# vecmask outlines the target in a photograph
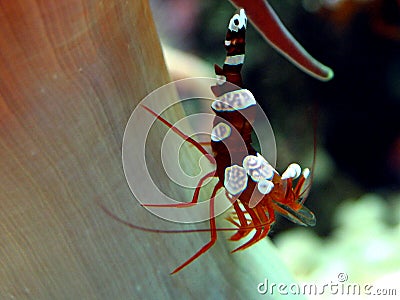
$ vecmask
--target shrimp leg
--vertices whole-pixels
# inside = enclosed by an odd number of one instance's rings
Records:
[[[197,185],[191,202],[183,202],[175,204],[176,203],[168,204],[142,204],[142,206],[149,207],[173,207],[180,208],[189,207],[197,204],[200,190],[204,181],[208,178],[215,177],[217,171],[213,171],[208,173],[200,179]]]
[[[196,259],[201,255],[207,251],[213,246],[217,239],[217,234],[215,218],[215,197],[218,190],[223,187],[222,183],[218,182],[214,188],[210,201],[210,226],[211,236],[210,241],[206,244],[191,257],[185,262],[174,270],[171,274],[171,275],[176,273],[178,272]]]
[[[141,105],[142,107],[157,118],[159,120],[167,126],[186,141],[190,142],[190,143],[198,149],[201,153],[207,157],[211,164],[216,164],[215,160],[212,155],[205,150],[199,142],[195,141],[195,140],[184,133],[172,124],[148,107],[142,104]]]

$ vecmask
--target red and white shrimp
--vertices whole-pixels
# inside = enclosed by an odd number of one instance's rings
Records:
[[[251,92],[243,87],[241,71],[245,55],[245,38],[247,19],[244,9],[240,9],[230,20],[225,41],[225,46],[227,54],[223,67],[215,66],[218,84],[212,87],[212,91],[217,99],[212,103],[212,108],[216,115],[211,134],[211,145],[212,153],[216,166],[215,170],[205,175],[198,183],[192,201],[188,203],[170,204],[151,204],[143,206],[170,207],[186,207],[197,203],[201,186],[207,178],[215,177],[219,179],[213,190],[210,201],[210,224],[211,240],[180,266],[175,269],[172,273],[178,272],[212,247],[217,239],[214,208],[217,191],[223,188],[233,205],[234,212],[228,217],[229,221],[237,227],[237,231],[230,239],[234,241],[240,240],[254,230],[256,231],[253,237],[232,252],[245,249],[267,236],[272,225],[275,221],[275,212],[279,213],[295,223],[307,226],[315,225],[315,215],[303,205],[305,181],[310,177],[310,172],[307,168],[302,171],[299,165],[295,163],[289,165],[281,176],[268,161],[251,146],[252,123],[255,117],[256,102]],[[142,106],[149,112],[207,156],[209,155],[202,145],[186,135],[148,107]],[[296,184],[292,183],[294,179],[298,179]]]

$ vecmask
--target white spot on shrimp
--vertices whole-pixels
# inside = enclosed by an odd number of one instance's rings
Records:
[[[225,40],[225,46],[230,46],[231,45],[231,41],[229,40]]]
[[[268,179],[268,180],[272,178],[274,173],[274,168],[259,154],[256,155],[258,156],[250,155],[246,156],[243,161],[243,166],[246,171],[253,181],[258,182],[263,179]]]
[[[246,170],[247,171],[253,169],[258,169],[261,163],[260,159],[256,156],[252,155],[249,155],[245,157],[243,161],[243,166]]]
[[[241,89],[226,93],[223,95],[217,98],[218,99],[211,104],[212,108],[216,111],[232,111],[244,109],[252,105],[257,104],[253,95],[249,90],[245,89]]]
[[[217,83],[219,85],[221,85],[225,83],[226,81],[226,77],[223,75],[216,75]]]
[[[258,189],[262,194],[266,194],[270,193],[274,186],[273,182],[269,180],[265,179],[261,179],[257,185]]]
[[[212,141],[218,142],[223,140],[229,137],[231,133],[231,127],[225,123],[221,122],[220,122],[212,129],[211,138]]]
[[[244,9],[240,9],[239,14],[236,14],[231,18],[228,26],[229,30],[237,32],[244,27],[245,29],[247,25],[247,18]]]
[[[302,173],[303,176],[306,180],[310,174],[310,170],[307,168],[305,168]]]
[[[232,166],[225,169],[224,184],[225,189],[232,195],[236,195],[243,191],[247,186],[247,183],[248,179],[247,174],[244,168],[237,165]]]
[[[281,179],[283,180],[291,178],[295,179],[300,176],[301,171],[301,167],[296,163],[291,163],[286,170],[282,175]]]

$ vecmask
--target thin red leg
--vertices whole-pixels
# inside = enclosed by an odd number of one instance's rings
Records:
[[[153,115],[177,134],[184,139],[184,140],[189,142],[198,149],[201,153],[205,155],[210,162],[210,163],[215,164],[215,160],[212,155],[207,152],[201,145],[201,144],[185,134],[180,130],[172,124],[145,105],[141,105],[142,107]]]
[[[225,193],[226,196],[233,205],[236,212],[236,214],[239,220],[240,224],[237,223],[233,218],[229,217],[228,219],[231,223],[240,228],[240,227],[248,225],[247,224],[247,220],[237,201],[238,198],[236,197],[231,197],[231,196],[226,190]]]
[[[302,174],[299,179],[294,190],[295,197],[298,198],[300,195],[300,191],[305,182],[306,178]]]
[[[236,219],[234,219],[231,215],[229,216],[225,219],[235,226],[239,228],[242,226],[234,220]]]
[[[234,204],[233,205],[239,220],[241,227],[244,227],[248,225],[247,223],[248,223],[246,218],[237,201],[236,201],[232,203]]]
[[[254,243],[259,241],[267,236],[270,230],[270,227],[273,222],[275,219],[275,215],[273,209],[268,206],[268,218],[265,214],[265,212],[262,207],[258,206],[256,209],[262,223],[266,225],[263,226],[263,231],[258,240],[254,242]]]
[[[199,142],[200,145],[209,146],[211,146],[211,141],[207,141],[209,142]]]
[[[258,228],[256,234],[249,241],[233,251],[234,252],[238,251],[239,250],[243,250],[251,246],[267,236],[269,232],[270,228],[270,226],[273,222],[275,219],[275,217],[273,209],[268,208],[269,217],[266,216],[264,211],[262,207],[258,206],[255,208],[257,212],[257,220],[262,222],[256,225],[260,225],[260,228]]]
[[[242,245],[232,251],[232,253],[237,252],[235,251],[243,250],[254,244],[254,243],[258,241],[259,238],[262,233],[263,228],[260,226],[258,226],[262,224],[261,223],[258,216],[257,215],[253,210],[246,205],[244,205],[244,206],[246,210],[250,215],[252,219],[252,221],[256,229],[256,232],[252,238],[248,241]]]
[[[171,274],[174,274],[178,272],[188,265],[196,259],[201,255],[207,251],[213,246],[217,239],[217,233],[215,219],[215,197],[218,190],[223,187],[222,183],[218,182],[213,191],[210,201],[210,226],[211,236],[210,241],[206,244],[191,257],[185,262],[174,270]]]
[[[283,198],[288,199],[289,197],[289,195],[288,194],[292,192],[293,183],[293,179],[292,178],[288,178],[287,181],[286,190],[285,197]]]
[[[234,225],[239,228],[241,227],[241,224],[237,223],[235,219],[232,217],[233,213],[231,213],[226,219]],[[233,205],[236,211],[236,209],[235,205],[237,198],[235,197],[231,197],[229,193],[225,190],[225,194],[228,199]],[[238,216],[238,213],[235,214]],[[240,207],[239,208],[240,210]]]
[[[233,204],[235,210],[239,220],[240,224],[239,229],[235,234],[230,237],[230,240],[235,241],[237,241],[243,238],[249,234],[252,230],[253,229],[240,229],[243,227],[247,227],[249,226],[248,221],[245,216],[237,201],[234,201]],[[231,200],[230,196],[229,199]]]
[[[142,206],[149,207],[170,207],[183,208],[192,206],[196,204],[197,204],[200,190],[204,181],[208,178],[213,177],[215,177],[216,173],[216,171],[211,171],[213,172],[208,173],[200,179],[197,185],[191,202],[183,202],[175,204],[176,203],[168,204],[142,204]]]

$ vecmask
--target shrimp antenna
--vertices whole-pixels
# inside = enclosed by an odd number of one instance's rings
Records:
[[[134,224],[127,221],[123,219],[116,215],[107,208],[96,198],[95,201],[97,205],[101,208],[106,215],[118,222],[130,228],[139,230],[147,232],[158,233],[168,233],[172,234],[185,233],[206,232],[210,232],[211,228],[197,229],[172,230],[160,229],[150,228]],[[255,225],[251,226],[241,227],[241,229],[248,230],[261,228],[269,224],[265,222],[266,223],[262,223]],[[227,228],[221,227],[223,228],[215,228],[216,231],[237,231],[239,228],[231,228],[225,227]]]
[[[300,195],[300,199],[301,199],[300,203],[303,204],[307,198],[309,194],[305,195],[302,199],[302,197],[304,194],[309,192],[313,183],[315,167],[316,166],[317,150],[317,132],[318,120],[319,104],[318,102],[314,100],[313,108],[312,113],[313,133],[313,156],[311,168],[310,181],[304,190]]]

